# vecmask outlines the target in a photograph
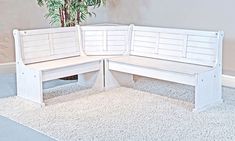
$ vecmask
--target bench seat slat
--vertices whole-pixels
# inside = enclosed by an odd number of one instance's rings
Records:
[[[45,62],[41,62],[32,64],[28,64],[27,67],[34,69],[43,71],[48,70],[60,68],[65,67],[72,66],[77,64],[81,64],[94,61],[98,61],[102,59],[102,57],[95,56],[91,56],[89,57],[78,57],[64,58],[62,59],[49,61]]]
[[[109,59],[109,61],[114,62],[122,63],[126,64],[130,64],[134,65],[141,66],[144,68],[150,68],[158,70],[158,69],[168,71],[174,72],[183,73],[191,75],[195,75],[195,74],[207,71],[212,69],[212,67],[209,67],[197,65],[184,63],[177,62],[164,60],[158,59],[147,58],[143,57],[131,56],[126,56],[122,57],[118,57]]]

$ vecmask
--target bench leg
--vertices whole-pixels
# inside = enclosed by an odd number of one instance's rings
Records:
[[[100,70],[96,72],[91,72],[83,74],[79,74],[78,77],[78,81],[79,85],[86,87],[88,87],[99,91],[103,91],[104,89],[104,80],[103,67],[103,63],[101,60],[100,66]]]
[[[118,71],[113,71],[109,70],[108,63],[108,61],[105,61],[105,90],[106,90],[122,86],[126,86],[129,87],[133,85],[134,83],[133,75],[132,74],[117,72]]]
[[[197,82],[195,88],[195,107],[194,111],[198,111],[199,112],[204,110],[207,108],[208,108],[217,103],[221,103],[223,102],[222,97],[222,91],[221,78],[215,70],[211,71],[210,71],[203,73],[197,75]]]
[[[17,70],[17,96],[21,97],[28,100],[35,102],[42,106],[46,105],[43,102],[43,90],[41,76],[41,72],[37,71],[35,71],[31,70],[27,68],[23,70]]]

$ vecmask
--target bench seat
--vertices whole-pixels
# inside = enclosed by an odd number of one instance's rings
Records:
[[[212,69],[212,67],[198,65],[192,64],[183,63],[174,61],[170,61],[166,60],[149,58],[145,57],[133,56],[124,56],[122,57],[117,57],[109,59],[109,63],[121,63],[138,66],[145,68],[155,69],[160,70],[168,71],[172,72],[181,73],[192,75],[194,75],[198,73],[204,72]]]
[[[44,62],[42,62],[31,64],[26,65],[28,68],[39,71],[42,73],[42,82],[51,80],[68,76],[72,75],[88,73],[89,72],[99,71],[100,70],[100,66],[102,63],[103,59],[112,58],[115,56],[85,56],[83,57],[75,57],[65,58],[57,60],[53,60]]]
[[[27,67],[30,67],[28,68],[44,71],[54,69],[62,68],[64,67],[73,66],[79,64],[83,64],[91,62],[98,61],[102,60],[102,57],[101,56],[97,56],[83,57],[77,56],[79,57],[64,58],[62,59],[49,61],[36,63],[32,64],[28,64]]]

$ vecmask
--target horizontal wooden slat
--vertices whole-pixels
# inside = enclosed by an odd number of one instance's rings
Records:
[[[103,41],[103,36],[86,36],[85,39],[85,41]]]
[[[49,46],[49,40],[40,40],[36,41],[32,41],[24,42],[23,45],[25,48],[30,47],[38,47],[45,46]]]
[[[207,48],[216,48],[216,44],[214,43],[208,43],[198,42],[192,41],[188,41],[188,42],[187,46],[190,47],[194,47]]]
[[[185,35],[179,34],[174,34],[164,33],[160,33],[160,38],[172,39],[179,40],[183,40],[185,37]]]
[[[160,38],[159,43],[163,44],[176,45],[184,45],[184,41],[182,40],[166,39]]]
[[[116,36],[107,36],[107,40],[112,41],[126,41],[127,39],[127,37],[126,36],[122,36],[118,35]]]
[[[138,46],[137,48],[137,45],[134,49],[134,51],[148,53],[154,53],[154,50],[156,49],[152,48],[147,48],[144,46]]]
[[[135,41],[134,44],[134,46],[141,46],[149,48],[155,48],[157,46],[156,43],[148,42],[139,41]]]
[[[141,30],[139,31],[152,32],[168,33],[173,34],[180,34],[195,35],[203,36],[212,37],[217,37],[217,32],[209,31],[192,30],[183,29],[167,28],[150,27],[140,26],[134,26],[133,30],[136,31]]]
[[[191,59],[200,60],[206,61],[209,62],[214,62],[215,60],[215,56],[201,54],[191,53],[187,53],[187,58]]]
[[[125,49],[125,46],[117,46],[109,45],[108,48],[108,50],[115,51],[123,51],[124,53]]]
[[[154,37],[150,36],[152,37],[140,36],[135,36],[134,39],[134,43],[136,41],[140,41],[149,42],[156,43],[158,39],[156,38],[158,37]]]
[[[87,36],[102,36],[104,33],[104,31],[84,31],[84,35]]]
[[[173,45],[163,44],[159,44],[159,48],[162,49],[172,50],[183,51],[183,46]]]
[[[55,49],[53,53],[53,54],[57,55],[55,54],[63,54],[70,53],[77,52],[76,48],[72,48],[66,49],[67,48],[62,48],[60,49]]]
[[[159,47],[158,52],[158,54],[163,55],[172,56],[176,56],[181,57],[182,56],[182,52],[180,51],[171,50],[161,49]]]
[[[88,46],[100,46],[104,45],[103,41],[92,41],[94,42],[90,41],[88,42],[86,42],[84,43],[85,47]]]
[[[136,36],[147,37],[156,37],[158,33],[149,31],[134,31],[134,35]]]
[[[66,38],[58,39],[60,38],[56,39],[53,39],[53,43],[55,44],[59,44],[57,43],[61,44],[62,42],[62,44],[68,42],[77,42],[75,38],[74,37],[72,38]]]
[[[188,40],[191,41],[202,42],[215,43],[217,43],[215,42],[219,39],[215,38],[202,36],[196,36],[190,35],[192,36],[188,36]]]
[[[63,38],[61,39],[66,38],[76,38],[75,34],[77,33],[75,32],[65,32],[61,33],[55,33],[52,35],[53,39],[59,38]]]
[[[211,55],[215,55],[216,51],[212,49],[203,48],[189,47],[187,48],[187,52],[192,53],[205,54]]]
[[[58,44],[54,44],[53,47],[54,49],[67,48],[67,49],[72,48],[79,48],[75,42],[66,42],[68,43]]]
[[[103,50],[103,46],[102,46],[96,45],[98,46],[86,46],[86,52],[92,51],[96,51]]]
[[[116,46],[118,45],[119,46],[125,46],[126,44],[126,42],[122,41],[107,41],[107,45],[109,46],[113,46],[111,45]]]
[[[50,50],[50,47],[48,46],[40,46],[42,47],[38,47],[34,48],[36,47],[26,48],[23,49],[24,53],[32,53],[40,51]]]
[[[47,34],[41,34],[39,35],[35,35],[31,36],[33,35],[23,36],[23,42],[25,42],[30,41],[28,42],[33,41],[46,40],[50,39],[49,38],[49,35]]]
[[[55,33],[68,32],[72,31],[73,32],[77,30],[76,27],[64,27],[62,28],[55,28],[43,29],[29,30],[20,31],[20,35],[24,35],[22,36],[29,35],[38,35],[42,34]]]
[[[88,25],[90,26],[81,26],[82,31],[95,31],[93,30],[101,31],[108,30],[106,31],[110,30],[115,31],[116,30],[117,31],[124,30],[128,30],[128,26],[123,26],[117,25],[119,26],[94,26]]]
[[[122,35],[123,36],[127,35],[128,32],[126,31],[107,31],[107,35],[110,36],[118,36]]]
[[[28,53],[24,53],[24,59],[28,60],[27,59],[37,58],[49,56],[51,55],[50,50],[45,50],[43,51],[39,51],[35,52],[31,53],[33,52]]]

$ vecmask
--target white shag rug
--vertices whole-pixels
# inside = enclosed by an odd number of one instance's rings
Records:
[[[91,90],[84,90],[67,95],[63,91],[64,87],[68,90],[72,88],[77,89],[76,84],[69,85],[53,89],[47,91],[47,95],[54,92],[54,95],[63,95],[55,98],[47,96],[46,101],[48,106],[41,108],[28,101],[15,97],[0,99],[0,115],[7,117],[13,120],[36,130],[57,140],[64,141],[118,141],[122,140],[137,141],[167,141],[172,140],[189,141],[203,141],[208,140],[229,141],[235,140],[235,90],[224,88],[224,93],[225,103],[221,104],[200,113],[196,113],[190,112],[193,106],[191,102],[187,102],[157,95],[149,92],[145,92],[123,87],[100,93],[96,93]],[[142,80],[134,84],[134,88],[142,89],[146,91],[155,91],[154,83],[162,84],[169,88],[164,90],[156,90],[173,94],[168,95],[174,98],[177,93],[185,91],[188,92],[191,88],[183,90],[180,87],[186,87],[177,85],[177,91],[168,90],[174,87],[173,84],[165,84],[165,83]],[[191,101],[193,97],[189,91],[189,96],[183,96],[187,94],[181,94],[186,101]],[[140,87],[145,85],[150,87]]]

